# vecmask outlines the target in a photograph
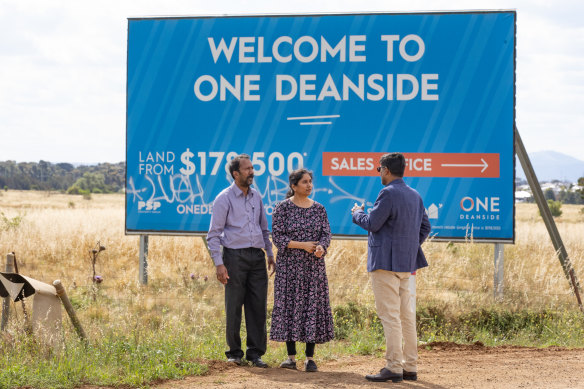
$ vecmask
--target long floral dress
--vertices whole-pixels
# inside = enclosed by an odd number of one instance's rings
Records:
[[[277,341],[297,341],[315,343],[324,343],[334,338],[333,320],[330,307],[328,283],[324,259],[331,240],[330,226],[325,208],[315,201],[309,208],[299,207],[287,198],[274,209],[272,227],[273,241],[278,250],[274,286],[274,303],[271,326],[270,339]],[[291,240],[303,242],[308,241],[318,241],[326,251],[320,259],[304,250],[286,248]]]

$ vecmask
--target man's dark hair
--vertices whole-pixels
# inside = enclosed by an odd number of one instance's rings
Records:
[[[240,165],[240,163],[242,159],[246,159],[250,160],[250,156],[246,154],[243,153],[238,155],[231,160],[229,164],[229,171],[233,179],[234,178],[235,178],[233,173],[236,171],[239,171]]]
[[[399,177],[403,177],[406,165],[405,158],[402,153],[387,153],[382,156],[380,160],[380,165],[385,167],[389,170],[392,175]]]

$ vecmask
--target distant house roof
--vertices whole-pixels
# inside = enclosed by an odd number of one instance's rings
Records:
[[[516,191],[515,194],[515,198],[518,199],[525,199],[533,197],[532,194],[526,191]]]

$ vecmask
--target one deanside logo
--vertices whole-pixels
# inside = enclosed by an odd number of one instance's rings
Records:
[[[474,197],[465,196],[460,201],[460,208],[464,212],[460,214],[460,219],[469,220],[499,220],[500,216],[499,214],[500,210],[500,197]]]

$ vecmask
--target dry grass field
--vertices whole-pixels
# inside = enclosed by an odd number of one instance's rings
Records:
[[[97,273],[104,278],[99,291],[115,299],[127,298],[139,290],[148,305],[172,305],[179,301],[198,300],[211,311],[221,310],[222,291],[215,279],[212,262],[200,237],[180,237],[150,236],[149,247],[149,285],[143,288],[138,282],[138,263],[139,237],[124,235],[124,195],[93,195],[89,201],[78,196],[32,191],[7,191],[0,196],[0,211],[4,215],[0,225],[0,254],[16,252],[21,273],[45,282],[61,279],[67,289],[91,288],[91,265],[89,251],[99,242],[107,248],[98,258]],[[516,211],[516,245],[505,245],[505,304],[520,306],[544,306],[549,307],[573,305],[575,301],[535,204],[518,204]],[[493,303],[493,272],[494,244],[449,244],[429,241],[424,246],[430,267],[419,271],[417,279],[419,301],[433,300],[464,307]],[[346,302],[371,303],[372,297],[366,271],[366,242],[334,240],[326,260],[333,305]],[[563,215],[555,219],[577,274],[584,278],[584,214],[581,206],[563,205]],[[11,227],[8,222],[19,218],[20,224]]]
[[[0,264],[3,269],[7,252],[15,252],[21,274],[49,283],[59,278],[65,287],[89,338],[89,344],[79,343],[67,319],[64,323],[64,349],[55,349],[38,343],[24,333],[22,307],[13,303],[7,330],[0,339],[0,387],[71,388],[81,385],[145,387],[157,381],[213,373],[217,361],[224,360],[224,337],[223,288],[215,279],[214,267],[201,237],[150,236],[149,244],[149,283],[142,286],[138,280],[139,237],[124,235],[124,195],[92,195],[91,199],[65,194],[28,191],[8,191],[0,193]],[[518,204],[516,215],[516,245],[505,245],[505,299],[496,303],[493,296],[494,244],[425,242],[424,247],[430,266],[418,272],[417,281],[419,338],[424,352],[431,349],[431,342],[452,341],[472,344],[583,347],[584,323],[535,204]],[[326,259],[337,339],[318,348],[318,357],[325,369],[335,369],[335,361],[356,358],[360,355],[382,357],[384,348],[383,333],[373,307],[373,297],[366,270],[366,241],[333,240]],[[563,215],[556,220],[577,275],[584,278],[584,214],[579,206],[564,206]],[[96,269],[104,282],[93,285],[90,252],[99,243],[107,248],[98,257]],[[270,341],[265,360],[274,366],[285,354],[284,345]],[[432,365],[435,354],[427,354],[428,372],[435,368],[437,377],[443,377],[440,357]],[[255,387],[279,387],[279,373],[274,372],[263,384],[247,382]],[[525,377],[531,377],[530,364],[526,363]],[[363,359],[361,369],[370,368]],[[221,378],[210,378],[212,386]],[[268,308],[273,304],[270,290]],[[331,383],[339,378],[331,373]],[[492,369],[501,370],[501,366],[494,364]],[[546,367],[555,370],[553,363]]]

